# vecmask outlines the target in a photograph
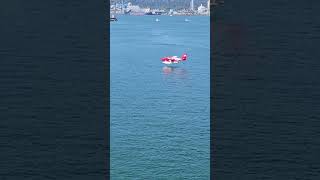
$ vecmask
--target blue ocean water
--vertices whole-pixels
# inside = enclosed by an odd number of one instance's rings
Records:
[[[117,22],[112,22],[110,26],[110,50],[111,60],[110,69],[111,83],[110,106],[111,120],[110,124],[111,136],[110,140],[111,146],[110,151],[111,179],[209,179],[210,171],[210,76],[210,64],[209,60],[210,48],[210,24],[209,17],[143,16],[119,16]],[[164,56],[175,55],[179,56],[185,52],[189,56],[187,61],[169,68],[161,63],[160,58]],[[156,17],[161,21],[156,23]],[[185,18],[191,21],[186,22]]]
[[[104,87],[110,82],[106,82],[107,48],[105,15],[107,9],[104,1],[87,1],[81,0],[68,2],[56,1],[28,1],[0,1],[0,20],[1,24],[0,33],[0,157],[0,180],[40,180],[57,179],[61,180],[68,179],[86,180],[91,179],[105,179],[108,175],[106,154],[108,149],[107,142],[108,129],[105,116],[106,112],[107,93]]]
[[[214,8],[213,38],[212,64],[215,64],[215,99],[213,99],[215,110],[215,115],[213,133],[213,179],[276,180],[296,179],[303,180],[320,179],[319,153],[320,149],[320,81],[319,77],[320,67],[320,53],[319,49],[320,39],[320,28],[319,13],[320,1],[312,0],[304,2],[284,0],[254,1],[247,2],[234,0],[230,0],[223,5]]]

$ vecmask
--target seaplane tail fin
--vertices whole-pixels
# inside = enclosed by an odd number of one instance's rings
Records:
[[[187,60],[187,54],[185,52],[181,57],[181,58],[183,61]]]

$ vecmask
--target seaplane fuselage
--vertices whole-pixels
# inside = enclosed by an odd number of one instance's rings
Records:
[[[187,60],[187,56],[188,55],[184,54],[180,57],[182,58],[180,58],[176,56],[170,56],[161,58],[162,62],[162,63],[167,64],[176,64],[182,62],[180,61],[185,61]]]

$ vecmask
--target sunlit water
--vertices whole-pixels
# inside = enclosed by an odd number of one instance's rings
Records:
[[[120,16],[118,22],[111,22],[111,71],[111,156],[111,179],[175,179],[179,178],[188,179],[209,179],[210,169],[209,159],[210,155],[210,120],[209,116],[210,110],[210,75],[209,60],[210,46],[209,17],[188,17],[188,22],[184,21],[186,17],[164,16]],[[189,56],[187,61],[174,66],[168,67],[161,63],[160,58],[164,56],[174,55],[181,56],[185,51]]]

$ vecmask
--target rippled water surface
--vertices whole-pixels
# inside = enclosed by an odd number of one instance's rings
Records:
[[[209,17],[188,17],[189,22],[185,22],[186,17],[154,16],[120,16],[119,21],[111,23],[111,104],[111,179],[148,179],[159,178],[166,179],[170,178],[175,179],[179,178],[192,179],[209,179],[209,158],[210,154],[209,143],[210,125],[209,112],[210,78],[209,57],[210,50],[209,43]],[[160,61],[161,56],[174,55],[180,56],[184,52],[188,53],[189,59],[185,63],[170,67],[164,66]],[[157,17],[160,21],[156,22]]]
[[[103,179],[107,176],[106,139],[107,130],[105,116],[106,93],[104,88],[106,84],[105,71],[106,62],[104,54],[107,47],[107,42],[104,38],[106,34],[104,30],[104,10],[98,7],[103,7],[104,3],[84,1],[68,1],[70,2],[52,1],[48,2],[38,1],[0,1],[0,20],[1,24],[0,33],[0,157],[0,179],[44,180],[49,179]]]
[[[320,66],[319,59],[320,25],[318,20],[319,14],[319,1],[312,0],[306,2],[285,0],[281,1],[273,0],[267,1],[247,2],[231,0],[227,2],[222,6],[216,8],[214,15],[214,41],[213,56],[216,67],[216,100],[215,104],[216,110],[216,115],[214,131],[214,167],[213,172],[218,179],[319,179],[320,166],[318,161],[320,144],[319,138],[320,130],[320,83],[319,78]]]

